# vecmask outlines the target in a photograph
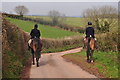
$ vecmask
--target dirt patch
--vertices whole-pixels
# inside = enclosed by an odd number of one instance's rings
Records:
[[[70,55],[64,55],[61,57],[65,58],[66,61],[69,61],[73,63],[78,65],[79,66],[84,70],[90,73],[91,74],[92,74],[100,78],[107,78],[102,74],[100,73],[97,67],[96,68],[97,63],[93,62],[95,63],[87,63],[86,58],[86,57],[81,55],[77,56],[74,58]],[[74,55],[73,54],[73,56],[74,56]]]

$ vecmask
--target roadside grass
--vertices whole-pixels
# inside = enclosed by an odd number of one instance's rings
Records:
[[[79,33],[69,31],[58,29],[59,28],[54,28],[50,26],[38,24],[39,28],[38,28],[41,32],[41,37],[50,38],[62,38],[71,36],[80,35]],[[37,24],[34,22],[32,22],[20,20],[11,18],[7,18],[10,22],[18,26],[24,30],[24,31],[28,32],[32,31],[30,30],[33,29],[34,24]]]
[[[24,67],[30,56],[30,54],[27,50],[26,48],[27,48],[26,42],[25,40],[26,38],[22,31],[14,25],[13,25],[7,21],[3,18],[3,22],[2,23],[4,26],[2,30],[2,34],[3,32],[2,37],[2,76],[3,80],[5,78],[7,80],[9,77],[9,79],[16,78],[18,80],[19,80],[21,73],[21,72]]]
[[[4,63],[3,70],[5,71],[2,72],[3,76],[3,78],[16,78],[20,78],[21,73],[23,68],[24,68],[24,64],[25,65],[27,60],[29,59],[30,55],[26,56],[24,56],[26,57],[22,59],[18,58],[21,57],[14,52],[9,50],[6,50],[5,53],[7,54],[4,54],[4,58],[3,63],[4,61],[3,65]],[[27,54],[30,54],[28,51]],[[18,79],[18,80],[19,80],[20,79]]]
[[[90,63],[90,64],[86,62],[86,51],[84,50],[78,53],[65,54],[63,57],[73,62],[74,63],[81,65],[79,66],[81,67],[88,71],[89,72],[99,77],[112,78],[118,78],[118,63],[117,59],[118,53],[116,52],[109,52],[95,51],[94,53],[94,57],[95,61],[94,63]]]

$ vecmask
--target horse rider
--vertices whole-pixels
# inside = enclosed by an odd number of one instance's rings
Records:
[[[85,42],[87,38],[91,36],[93,39],[94,37],[95,43],[95,49],[96,47],[96,42],[97,38],[96,40],[94,33],[95,32],[93,27],[92,26],[92,22],[88,22],[88,26],[90,26],[86,28],[86,32],[85,33],[86,35],[84,39],[84,47],[82,48],[85,48]]]
[[[30,50],[30,43],[31,43],[33,38],[35,37],[40,39],[41,33],[40,35],[40,30],[38,30],[38,25],[36,23],[34,26],[34,29],[32,29],[30,35],[31,37],[29,41],[28,42],[28,50]],[[40,40],[40,43],[42,46],[41,42]]]

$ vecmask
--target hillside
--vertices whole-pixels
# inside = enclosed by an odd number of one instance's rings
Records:
[[[73,36],[80,35],[80,33],[73,32],[60,29],[47,25],[38,24],[39,27],[38,28],[41,32],[41,37],[48,38],[61,38]],[[33,28],[36,23],[34,22],[27,21],[10,18],[7,18],[10,22],[18,26],[22,29],[27,32],[30,32],[32,30],[30,29],[34,29]]]

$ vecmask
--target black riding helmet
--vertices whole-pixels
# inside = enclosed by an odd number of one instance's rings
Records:
[[[88,25],[92,25],[92,22],[88,22]]]
[[[36,24],[35,23],[34,28],[38,28],[38,25]]]

